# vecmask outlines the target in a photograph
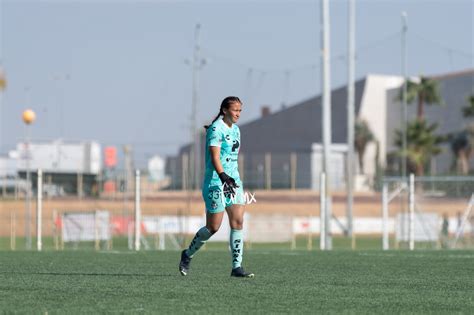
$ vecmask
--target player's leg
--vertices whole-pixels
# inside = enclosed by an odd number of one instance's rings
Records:
[[[243,226],[244,206],[240,204],[234,204],[227,207],[226,210],[229,218],[229,222],[231,230],[230,235],[230,244],[232,263],[232,269],[231,276],[240,277],[247,277],[249,278],[254,277],[254,273],[245,272],[242,266],[243,251],[244,243],[243,230]]]
[[[184,277],[188,273],[190,265],[191,260],[194,255],[206,242],[213,234],[217,232],[221,224],[224,213],[223,211],[218,213],[206,213],[206,225],[198,230],[190,244],[188,248],[182,251],[181,256],[179,267],[180,272]]]
[[[194,255],[205,243],[213,234],[217,232],[220,227],[224,213],[224,205],[221,201],[221,198],[216,198],[219,196],[219,192],[212,188],[203,190],[203,196],[206,206],[206,225],[198,230],[187,249],[183,250],[181,254],[181,259],[179,265],[179,270],[182,275],[187,275],[190,265],[191,260]]]
[[[206,212],[206,225],[199,230],[191,242],[186,252],[187,255],[192,258],[195,253],[200,249],[211,236],[217,232],[220,227],[223,217],[224,213],[223,211],[218,213],[212,213]]]

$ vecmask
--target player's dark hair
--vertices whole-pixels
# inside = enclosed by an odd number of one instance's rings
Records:
[[[213,123],[219,119],[219,117],[224,115],[224,113],[223,109],[228,109],[232,103],[240,103],[241,105],[241,102],[239,98],[235,96],[227,96],[222,102],[220,106],[220,109],[218,114],[209,125],[205,125],[204,128],[207,130]]]

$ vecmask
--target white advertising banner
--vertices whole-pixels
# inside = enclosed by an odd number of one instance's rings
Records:
[[[97,211],[93,212],[84,212],[80,213],[78,212],[62,213],[62,226],[61,228],[63,241],[66,242],[91,241],[100,240],[102,241],[111,239],[110,226],[110,216],[108,211]]]

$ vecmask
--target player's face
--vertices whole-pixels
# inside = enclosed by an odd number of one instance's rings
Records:
[[[233,123],[237,123],[238,120],[240,116],[241,111],[242,111],[241,107],[242,107],[241,103],[237,102],[235,102],[231,104],[227,110],[224,110],[224,112],[228,119],[230,121]]]

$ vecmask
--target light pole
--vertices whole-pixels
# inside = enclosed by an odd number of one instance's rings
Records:
[[[330,87],[331,83],[330,78],[330,41],[329,0],[321,0],[321,50],[322,72],[322,113],[323,119],[322,123],[323,147],[323,158],[322,169],[325,176],[325,195],[323,207],[325,208],[320,210],[325,212],[325,223],[324,221],[326,235],[325,240],[325,249],[331,249],[332,247],[331,231],[330,227],[332,216],[331,205],[330,180],[331,176],[329,164],[331,140],[331,92]]]
[[[402,148],[403,154],[401,155],[402,159],[402,176],[404,181],[407,174],[407,160],[406,156],[407,152],[407,93],[407,51],[406,46],[407,24],[407,13],[403,11],[401,15],[402,19],[402,28],[401,45],[402,49],[401,53],[402,59],[402,74],[403,78],[402,97],[402,134]]]
[[[31,240],[31,189],[30,166],[30,160],[31,156],[30,151],[29,126],[35,121],[36,115],[34,111],[30,109],[26,109],[28,110],[23,111],[22,118],[26,126],[25,131],[25,151],[24,155],[25,159],[26,175],[26,195],[25,193],[26,201],[25,223],[26,245],[26,249],[30,250],[32,245]]]
[[[192,99],[191,122],[191,139],[192,139],[190,151],[190,164],[191,168],[190,173],[190,187],[198,189],[200,185],[201,165],[201,156],[200,133],[197,128],[198,115],[197,110],[199,98],[198,96],[199,82],[199,72],[205,64],[206,60],[201,58],[200,33],[201,26],[198,22],[195,27],[195,39],[192,67]],[[186,59],[185,63],[190,63]]]
[[[347,129],[348,152],[347,159],[347,209],[346,213],[347,219],[347,233],[350,238],[353,239],[353,197],[354,175],[354,134],[355,106],[354,102],[355,88],[354,84],[355,70],[355,0],[349,0],[348,20],[349,18],[348,29],[349,34],[348,43],[348,73],[347,106]]]

